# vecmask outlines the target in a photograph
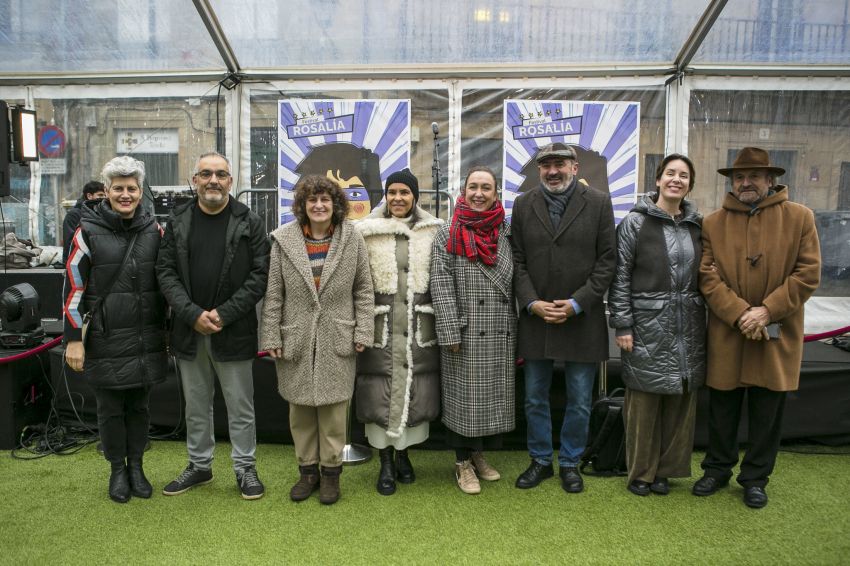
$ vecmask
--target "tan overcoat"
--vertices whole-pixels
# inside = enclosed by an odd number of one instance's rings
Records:
[[[778,185],[774,194],[768,196],[753,209],[728,193],[721,208],[704,219],[702,232],[703,252],[700,269],[700,288],[709,306],[707,350],[707,386],[721,390],[731,390],[738,387],[757,386],[776,391],[792,391],[798,388],[803,345],[803,305],[819,285],[821,264],[819,243],[812,211],[804,206],[789,201],[787,187]],[[781,336],[778,340],[756,341],[745,339],[735,323],[751,306],[765,306],[770,312],[772,321],[781,323]]]
[[[263,306],[261,329],[261,348],[265,350],[283,348],[283,359],[276,361],[280,395],[290,403],[307,406],[322,406],[349,400],[353,392],[356,362],[355,343],[371,345],[374,337],[374,298],[367,251],[363,238],[350,221],[345,221],[335,229],[321,276],[320,288],[317,292],[311,270],[301,227],[297,222],[291,222],[272,232],[271,260],[267,290]]]

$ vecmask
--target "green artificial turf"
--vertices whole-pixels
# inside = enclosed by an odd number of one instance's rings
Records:
[[[144,464],[155,489],[154,498],[116,505],[107,498],[108,466],[92,445],[73,455],[21,461],[0,453],[0,564],[23,564],[515,564],[520,563],[611,564],[850,564],[850,455],[780,454],[769,492],[770,504],[760,511],[743,506],[741,488],[734,484],[711,497],[697,498],[689,493],[694,479],[671,481],[671,495],[638,497],[626,491],[624,478],[587,478],[583,494],[565,494],[556,477],[531,490],[517,490],[512,483],[527,464],[527,455],[519,452],[493,452],[487,458],[504,474],[501,482],[483,483],[481,495],[463,495],[454,483],[452,452],[411,451],[418,480],[386,498],[375,493],[378,460],[345,469],[341,479],[343,498],[333,506],[321,506],[315,495],[299,505],[288,500],[288,489],[298,476],[292,446],[261,445],[258,450],[258,471],[267,488],[264,499],[244,502],[239,496],[230,465],[228,444],[218,444],[214,467],[215,481],[179,496],[163,497],[159,490],[185,467],[185,446],[179,442],[155,441]],[[702,454],[694,455],[694,474]]]

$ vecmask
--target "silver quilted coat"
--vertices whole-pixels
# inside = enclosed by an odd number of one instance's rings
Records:
[[[609,323],[620,335],[632,333],[634,344],[633,352],[622,351],[623,379],[627,387],[644,392],[660,394],[679,394],[699,388],[705,382],[705,359],[706,313],[703,299],[698,290],[697,280],[700,257],[699,234],[702,218],[689,201],[682,202],[682,218],[677,222],[653,202],[652,195],[647,195],[630,212],[617,228],[617,269],[608,295]],[[641,233],[654,223],[648,219],[660,221],[661,231],[655,239]],[[664,269],[670,279],[664,281]],[[654,227],[657,233],[658,223]]]

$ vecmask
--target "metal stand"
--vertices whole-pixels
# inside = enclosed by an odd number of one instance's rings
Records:
[[[432,130],[434,134],[432,173],[432,189],[435,194],[435,203],[436,217],[440,219],[440,172],[439,149],[439,142],[438,135],[439,131],[436,121],[432,125]]]
[[[372,458],[372,451],[370,447],[360,445],[351,443],[351,403],[349,402],[347,406],[346,427],[346,444],[343,449],[342,454],[342,461],[344,465],[356,465],[364,463],[368,461]]]

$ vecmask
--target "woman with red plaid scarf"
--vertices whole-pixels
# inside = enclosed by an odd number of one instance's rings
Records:
[[[493,172],[488,167],[473,167],[468,173],[450,225],[441,227],[435,238],[431,268],[431,289],[441,355],[442,422],[447,428],[446,441],[456,452],[456,479],[461,491],[471,494],[480,493],[479,479],[497,481],[501,474],[484,459],[483,449],[499,448],[502,434],[515,428],[514,359],[516,328],[516,312],[512,286],[513,264],[509,225],[505,221],[505,212],[498,198],[498,183]]]

